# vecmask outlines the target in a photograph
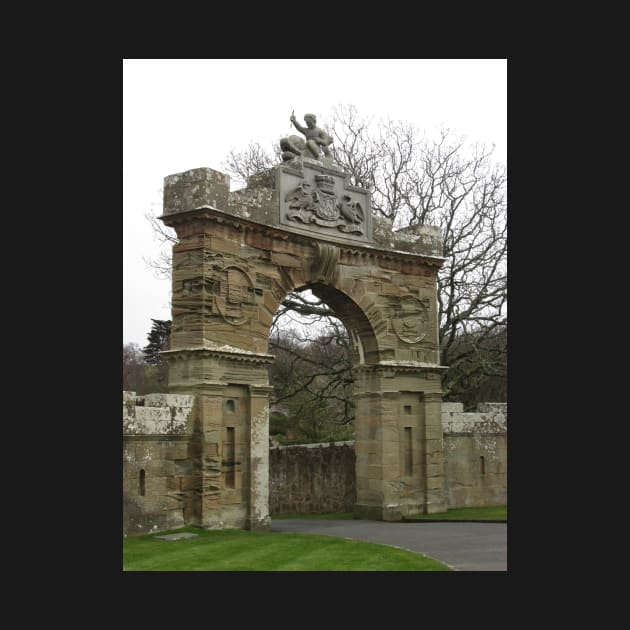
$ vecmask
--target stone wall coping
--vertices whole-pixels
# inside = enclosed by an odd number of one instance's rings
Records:
[[[376,364],[377,366],[396,367],[426,368],[443,370],[448,369],[448,366],[444,366],[437,364],[408,360],[409,361],[387,360],[383,360]]]
[[[136,405],[131,408],[127,404],[123,404],[123,436],[137,435],[150,436],[161,435],[168,436],[192,434],[190,423],[193,417],[193,405],[183,404],[188,400],[176,400],[180,399],[191,399],[193,403],[195,396],[189,395],[149,394],[143,399],[144,405]],[[165,404],[157,399],[154,405],[147,405],[147,399],[152,396],[171,397],[175,399],[172,404]]]
[[[331,442],[309,443],[305,444],[283,445],[273,446],[269,448],[280,450],[296,448],[306,448],[310,449],[319,448],[326,448],[332,446],[354,446],[355,442],[353,439],[348,441]]]
[[[507,430],[507,403],[484,403],[478,403],[476,411],[462,412],[463,405],[459,403],[443,403],[442,412],[442,423],[444,435],[454,436],[467,434],[492,435],[506,434]]]
[[[137,396],[135,391],[123,390],[123,404],[135,403],[139,399],[142,403],[142,407],[148,408],[171,407],[183,408],[188,407],[194,407],[195,395],[187,394],[155,393],[151,393],[140,396]]]

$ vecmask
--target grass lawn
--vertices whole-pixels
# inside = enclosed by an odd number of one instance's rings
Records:
[[[449,567],[419,554],[389,546],[326,536],[272,532],[254,532],[242,530],[207,530],[195,528],[184,528],[150,535],[126,537],[123,541],[123,571],[451,571]],[[199,535],[194,538],[169,541],[155,539],[156,534],[191,532]]]
[[[447,512],[424,515],[416,515],[406,518],[406,520],[450,520],[473,521],[488,521],[507,522],[507,506],[492,506],[490,507],[468,508],[448,509]],[[277,515],[272,516],[272,520],[297,519],[329,519],[333,520],[346,519],[353,519],[353,513],[328,513],[326,514],[299,514]]]

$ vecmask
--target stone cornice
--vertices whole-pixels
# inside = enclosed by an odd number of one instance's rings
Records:
[[[398,250],[385,250],[366,244],[355,242],[350,243],[341,239],[311,236],[281,227],[264,224],[230,214],[208,205],[204,205],[191,210],[164,215],[159,217],[167,226],[171,227],[197,219],[206,220],[233,227],[238,230],[247,230],[260,233],[270,237],[285,241],[290,239],[298,243],[309,244],[316,242],[326,243],[338,247],[343,253],[373,256],[377,258],[418,261],[431,266],[440,267],[444,264],[445,257],[434,256]]]
[[[250,384],[249,387],[250,395],[258,397],[267,397],[270,393],[274,391],[274,387],[270,385],[256,384]]]
[[[186,359],[191,357],[191,355],[201,355],[214,356],[230,360],[244,362],[249,362],[263,364],[272,364],[275,360],[274,355],[262,353],[256,353],[240,349],[225,345],[216,347],[195,347],[183,348],[159,352],[166,358],[176,360],[179,358]]]
[[[430,402],[441,403],[443,398],[443,392],[439,391],[441,392],[425,392],[424,396],[425,400],[425,402]]]

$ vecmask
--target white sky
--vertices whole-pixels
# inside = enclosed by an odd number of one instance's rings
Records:
[[[123,59],[123,343],[146,345],[152,319],[170,319],[170,280],[158,279],[142,258],[155,258],[161,247],[144,215],[153,208],[158,216],[162,213],[162,189],[164,176],[204,166],[224,172],[223,164],[230,149],[243,150],[251,140],[270,150],[276,138],[294,131],[289,120],[292,110],[302,125],[304,113],[315,113],[319,123],[332,116],[333,106],[354,104],[360,115],[408,121],[431,137],[441,125],[470,140],[496,144],[495,160],[507,161],[507,59],[321,59]]]

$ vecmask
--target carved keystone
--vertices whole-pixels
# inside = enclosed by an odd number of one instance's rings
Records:
[[[171,175],[164,178],[163,208],[164,215],[188,211],[207,205],[220,210],[226,210],[230,184],[229,176],[209,168],[199,168]]]
[[[338,272],[337,265],[339,261],[340,253],[340,249],[334,245],[319,243],[316,243],[316,253],[311,264],[310,275],[311,282],[321,282],[327,284],[333,284],[336,278]]]

